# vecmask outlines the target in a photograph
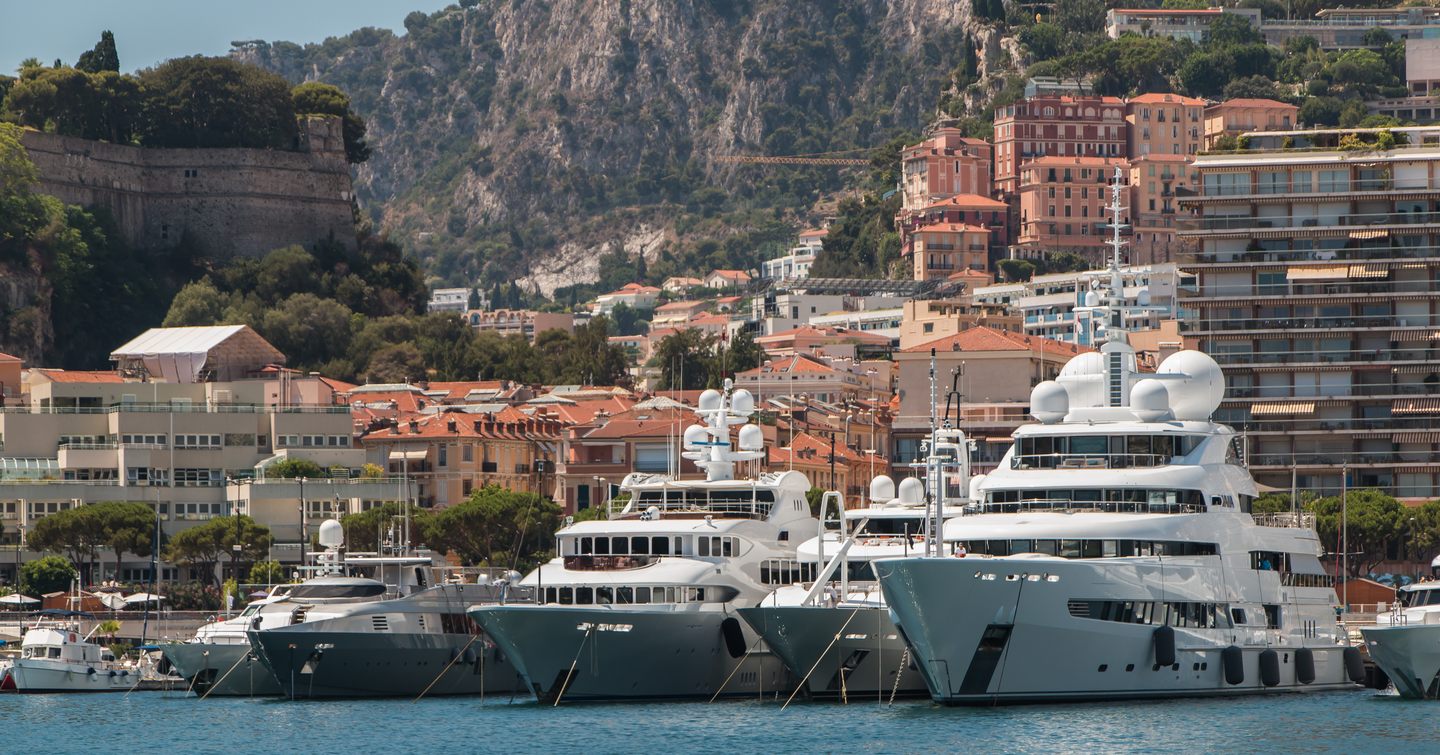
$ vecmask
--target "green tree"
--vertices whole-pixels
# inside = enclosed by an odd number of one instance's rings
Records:
[[[1301,105],[1297,116],[1300,122],[1308,127],[1335,126],[1339,124],[1344,105],[1339,99],[1332,97],[1312,97],[1305,100]]]
[[[350,342],[353,313],[343,305],[310,293],[300,293],[286,299],[264,313],[259,332],[289,358],[292,366],[316,367],[328,361],[347,354]]]
[[[83,505],[48,515],[32,524],[27,534],[26,543],[35,550],[66,554],[70,562],[80,566],[83,572],[92,575],[86,581],[93,581],[93,566],[98,559],[99,550],[104,545],[105,535],[101,520],[92,507]]]
[[[589,323],[576,328],[570,340],[569,349],[563,354],[563,363],[557,366],[556,373],[566,382],[594,385],[615,385],[627,382],[627,369],[628,361],[623,349],[609,342],[609,321],[604,315],[593,317]]]
[[[687,329],[664,337],[655,348],[649,364],[660,369],[659,390],[692,390],[705,388],[709,381],[713,347],[713,340],[709,335],[697,329]]]
[[[270,560],[257,561],[251,568],[248,577],[249,584],[279,584],[287,582],[283,567],[278,561]]]
[[[318,464],[308,459],[286,458],[267,467],[265,471],[267,477],[289,479],[301,478],[314,479],[323,478],[327,476],[324,469]]]
[[[378,551],[382,543],[387,540],[398,543],[401,537],[402,506],[394,501],[357,513],[344,515],[340,519],[348,549],[361,551],[373,549]],[[434,515],[431,511],[410,506],[411,534],[423,540],[430,527],[430,521]]]
[[[366,367],[365,376],[368,383],[397,383],[423,380],[426,376],[425,361],[420,352],[412,343],[400,343],[386,346],[375,352]]]
[[[86,506],[98,520],[102,543],[113,552],[115,557],[114,580],[119,578],[124,554],[129,553],[141,558],[150,556],[155,542],[156,522],[155,510],[148,504],[140,502],[107,501]]]
[[[458,557],[463,563],[522,569],[531,565],[537,557],[548,554],[560,519],[561,508],[552,501],[537,494],[511,491],[490,485],[473,492],[466,501],[439,511],[429,522],[425,532],[426,542],[433,548]]]
[[[238,147],[284,149],[294,149],[297,133],[294,108],[289,84],[280,76],[228,58],[197,56],[173,59],[141,72],[139,78],[145,92],[139,136],[144,145],[159,147]]]
[[[318,82],[305,82],[292,89],[293,108],[297,114],[321,114],[341,117],[344,142],[348,161],[352,163],[362,163],[369,159],[371,151],[365,140],[367,126],[363,118],[353,112],[349,97],[338,87]]]
[[[191,567],[211,576],[216,586],[220,585],[216,569],[222,558],[237,558],[232,546],[241,544],[237,560],[254,561],[264,558],[268,552],[272,538],[268,528],[257,523],[247,515],[214,518],[203,524],[184,530],[170,538],[164,557],[173,563]]]
[[[997,265],[1003,279],[1008,282],[1021,282],[1031,280],[1036,270],[1034,263],[1028,260],[1018,259],[1002,259]]]
[[[724,378],[732,377],[741,372],[760,366],[766,352],[755,342],[753,334],[748,331],[741,331],[727,342],[722,342],[716,352],[710,370],[709,387],[719,388]]]
[[[186,284],[173,298],[163,323],[163,327],[202,326],[221,324],[228,297],[218,290],[208,276],[200,280]]]
[[[38,180],[37,171],[20,139],[23,130],[13,124],[0,122],[0,257],[15,257],[24,250],[19,247],[46,221],[48,215],[45,204],[31,191]]]
[[[104,71],[118,72],[120,69],[118,55],[113,34],[108,29],[102,32],[100,40],[92,50],[82,53],[76,64],[76,68],[91,73],[98,73]]]
[[[1249,98],[1278,100],[1281,96],[1276,86],[1275,82],[1263,76],[1250,76],[1236,79],[1224,85],[1222,97],[1227,100],[1232,99]]]
[[[1404,506],[1396,499],[1380,491],[1372,489],[1350,490],[1344,501],[1338,496],[1318,499],[1309,505],[1316,516],[1316,529],[1325,547],[1335,553],[1346,550],[1351,554],[1348,563],[1350,576],[1357,577],[1365,575],[1385,558],[1389,544],[1398,537],[1407,518]],[[1345,543],[1341,543],[1342,514],[1347,523]]]
[[[78,577],[78,572],[69,560],[59,556],[51,556],[43,557],[23,564],[20,570],[19,579],[20,592],[36,597],[51,593],[64,591],[69,589],[73,580]]]

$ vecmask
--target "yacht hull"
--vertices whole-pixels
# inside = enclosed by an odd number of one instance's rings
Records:
[[[179,676],[183,678],[187,689],[200,696],[273,696],[281,694],[281,690],[270,672],[251,651],[249,643],[220,644],[202,643],[171,643],[163,647],[164,655]]]
[[[929,691],[886,608],[869,607],[763,606],[739,609],[739,613],[764,640],[767,646],[783,660],[793,679],[803,680],[803,692],[813,698],[826,700],[925,696]]]
[[[290,698],[405,697],[456,695],[507,694],[526,691],[513,666],[483,635],[399,633],[392,634],[318,630],[299,625],[248,633],[255,651],[266,666],[279,693]]]
[[[885,596],[917,660],[932,698],[939,703],[963,705],[1118,699],[1223,696],[1358,688],[1347,679],[1342,646],[1317,639],[1309,645],[1316,678],[1307,685],[1298,681],[1296,650],[1305,645],[1300,638],[1252,628],[1175,630],[1174,664],[1161,667],[1156,661],[1155,626],[1077,617],[1069,612],[1069,600],[1115,597],[1146,600],[1168,599],[1146,593],[1134,574],[1081,561],[971,560],[930,558],[876,562]],[[1226,680],[1224,653],[1232,645],[1240,649],[1242,681],[1233,684]],[[1279,670],[1275,685],[1262,682],[1261,654],[1275,649]],[[1169,600],[1185,599],[1172,593]]]
[[[752,629],[730,611],[665,611],[553,606],[474,606],[467,612],[513,661],[526,683],[541,702],[559,702],[676,699],[778,695],[792,684],[781,660],[767,650]]]
[[[139,680],[138,676],[127,671],[111,670],[99,664],[91,665],[59,662],[37,659],[17,659],[9,670],[9,677],[15,683],[14,691],[22,694],[59,693],[125,692],[133,688]]]
[[[1440,624],[1415,624],[1361,629],[1370,657],[1388,676],[1400,696],[1410,699],[1440,699]]]

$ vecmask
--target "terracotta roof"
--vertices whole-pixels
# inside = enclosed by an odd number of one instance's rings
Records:
[[[582,437],[587,440],[620,439],[643,437],[664,437],[683,430],[687,426],[695,421],[693,412],[687,409],[633,409],[612,416],[604,425],[584,433]]]
[[[446,395],[442,398],[449,400],[461,400],[467,397],[472,391],[493,392],[500,392],[505,390],[507,381],[499,380],[482,381],[430,382],[426,391],[427,395],[439,391],[445,391]]]
[[[600,400],[591,400],[545,405],[547,409],[567,425],[586,425],[596,422],[597,414],[602,412],[610,416],[622,414],[630,410],[636,402],[628,397],[613,397]]]
[[[823,237],[828,235],[828,229],[807,229],[799,234],[799,238],[808,238]]]
[[[687,324],[692,327],[720,325],[728,324],[730,320],[729,316],[722,314],[701,313],[690,318]]]
[[[842,342],[856,341],[880,344],[888,344],[890,339],[884,336],[864,331],[859,331],[840,328],[831,328],[808,325],[802,325],[795,328],[771,334],[754,338],[755,343],[762,345],[794,340],[800,337],[810,337],[820,339],[832,339],[836,342]]]
[[[60,369],[44,368],[35,368],[30,371],[57,383],[122,383],[126,381],[118,373],[111,371],[69,371]]]
[[[787,464],[793,461],[814,464],[829,464],[832,448],[831,441],[801,431],[793,436],[786,447],[771,447],[767,449],[767,460],[770,465]],[[870,462],[869,456],[846,446],[837,440],[833,448],[836,463],[847,463]],[[884,457],[876,454],[874,460],[877,465],[889,463]]]
[[[735,303],[741,300],[742,297],[738,296],[726,296],[715,299],[715,304],[724,304]]]
[[[534,418],[513,407],[507,406],[501,410],[490,414],[478,415],[457,411],[449,411],[425,415],[399,415],[397,427],[372,431],[362,437],[362,441],[381,442],[412,438],[461,438],[512,439],[521,440],[558,438],[561,430],[561,422]]]
[[[740,270],[716,269],[705,277],[719,276],[723,278],[734,280],[750,280],[751,276],[747,272]]]
[[[941,351],[985,352],[1026,350],[1058,356],[1071,356],[1091,350],[1070,343],[1044,338],[997,330],[986,326],[976,326],[957,333],[901,350],[908,353],[928,352],[931,348]]]
[[[23,360],[19,357],[4,353],[0,353],[0,361],[6,361],[8,362],[13,361],[17,362]]]
[[[703,306],[703,302],[687,300],[682,300],[668,303],[660,306],[655,309],[655,313],[683,310]]]
[[[323,376],[319,376],[318,380],[332,389],[335,393],[347,393],[355,389],[357,385],[333,378]]]
[[[1281,108],[1299,110],[1297,106],[1269,99],[1253,98],[1236,98],[1218,103],[1206,109],[1211,110],[1234,107],[1251,108]]]
[[[978,208],[990,210],[1005,210],[1008,206],[1003,202],[977,194],[958,194],[927,206],[925,210],[953,208],[960,208],[973,209]]]
[[[1205,106],[1206,100],[1199,98],[1194,98],[1172,93],[1145,93],[1129,99],[1127,103],[1152,104],[1158,103]]]
[[[795,374],[799,373],[820,374],[837,372],[836,369],[812,357],[802,354],[798,354],[768,362],[764,365],[739,373],[736,377],[758,377],[765,374]]]

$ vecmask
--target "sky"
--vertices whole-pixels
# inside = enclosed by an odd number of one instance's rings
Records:
[[[39,0],[0,0],[0,72],[13,76],[21,60],[35,56],[48,66],[58,57],[69,65],[96,43],[104,29],[114,32],[122,71],[131,72],[174,57],[196,54],[222,55],[228,52],[232,40],[262,39],[267,41],[318,42],[368,25],[403,31],[403,18],[413,10],[432,12],[451,4],[456,0]]]

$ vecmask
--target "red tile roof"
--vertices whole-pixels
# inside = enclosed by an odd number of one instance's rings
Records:
[[[1071,356],[1091,350],[1070,343],[1044,338],[997,330],[986,326],[977,326],[957,333],[901,350],[908,353],[927,352],[932,348],[941,351],[988,352],[1025,350],[1057,356]]]
[[[508,406],[493,414],[474,414],[458,411],[450,411],[427,415],[400,415],[396,427],[373,431],[362,437],[362,441],[382,442],[411,438],[472,438],[530,440],[535,439],[558,439],[562,428],[560,421],[533,418],[513,407]]]
[[[1237,98],[1221,102],[1206,109],[1211,110],[1236,107],[1243,108],[1281,108],[1299,110],[1297,106],[1269,99],[1255,98]]]
[[[31,373],[37,373],[56,383],[104,383],[109,384],[125,382],[124,378],[114,371],[69,371],[60,369],[44,368],[34,368]]]
[[[741,270],[719,269],[715,269],[706,277],[719,276],[726,279],[735,280],[750,280],[751,276],[746,272]]]
[[[676,301],[661,305],[655,309],[656,313],[684,310],[702,306],[702,302],[686,300]]]
[[[447,400],[463,400],[471,391],[503,391],[507,381],[497,380],[481,381],[429,382],[426,393],[445,391],[447,396],[442,397]]]
[[[879,344],[888,344],[891,340],[884,336],[864,331],[849,330],[842,328],[830,328],[807,325],[802,325],[792,329],[754,338],[755,343],[763,345],[777,343],[794,340],[801,337],[808,337],[820,339],[829,339],[839,343],[850,342],[857,342]]]
[[[1003,202],[980,195],[974,194],[958,194],[925,207],[926,210],[949,209],[981,209],[998,211],[1007,209],[1007,205]]]
[[[800,238],[811,238],[824,237],[828,235],[828,230],[824,229],[809,229],[801,232],[799,235]]]
[[[802,373],[819,374],[838,372],[836,369],[812,357],[802,354],[797,354],[769,362],[762,366],[739,373],[738,377],[758,377],[763,374],[775,374],[779,373],[790,374]]]
[[[1206,100],[1199,98],[1194,98],[1172,93],[1145,93],[1129,99],[1127,103],[1152,104],[1160,103],[1165,104],[1178,104],[1190,106],[1205,106]]]
[[[768,464],[772,466],[791,463],[793,454],[793,461],[805,463],[828,464],[832,450],[831,441],[801,431],[793,436],[786,447],[771,447],[767,449]],[[870,462],[868,456],[837,441],[832,448],[837,463]],[[877,465],[887,464],[888,460],[877,454],[874,461]]]
[[[961,223],[935,223],[918,227],[913,230],[913,234],[930,233],[987,233],[991,230],[985,226]]]
[[[15,356],[3,353],[0,353],[0,361],[15,362],[22,361],[20,357]]]
[[[647,437],[665,437],[683,431],[686,426],[695,422],[695,414],[687,409],[632,409],[626,412],[612,416],[604,425],[584,433],[582,437],[587,440],[608,440]]]

